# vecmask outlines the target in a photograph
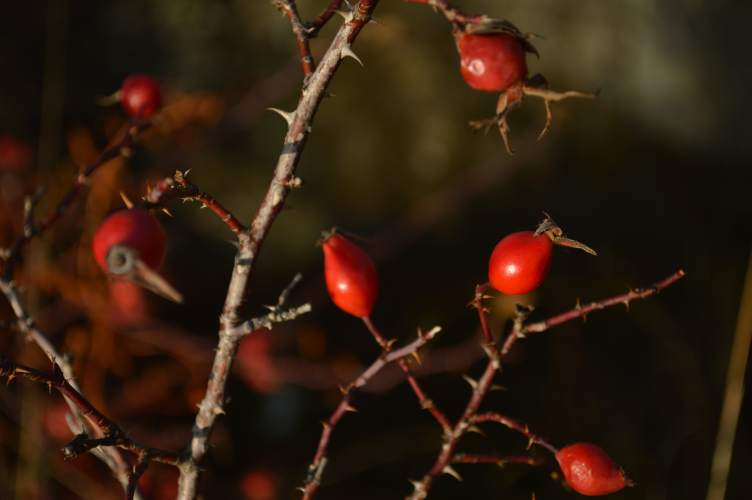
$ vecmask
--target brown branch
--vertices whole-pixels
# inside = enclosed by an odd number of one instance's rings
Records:
[[[236,235],[240,234],[246,227],[228,210],[211,195],[186,179],[187,174],[178,170],[175,174],[174,179],[177,185],[169,178],[162,179],[155,185],[138,206],[145,208],[161,207],[176,199],[191,200],[199,201],[203,204],[201,208],[209,208],[219,216],[230,228]]]
[[[306,27],[309,28],[309,39],[317,36],[319,31],[341,6],[343,0],[333,0],[324,11],[312,22],[306,23]]]
[[[295,34],[301,56],[301,63],[303,67],[304,75],[304,84],[306,86],[316,68],[314,60],[310,50],[309,37],[309,27],[304,25],[298,13],[294,0],[272,0],[273,4],[287,15],[291,22],[294,34]]]
[[[532,307],[518,306],[512,331],[498,354],[490,349],[486,351],[490,358],[483,375],[477,382],[466,378],[473,388],[473,393],[462,417],[449,435],[445,435],[442,450],[433,466],[421,480],[413,482],[415,488],[408,500],[420,500],[426,497],[428,491],[439,476],[444,473],[459,476],[450,466],[457,445],[461,437],[474,428],[475,424],[487,421],[499,422],[522,433],[530,439],[531,444],[538,443],[555,453],[557,449],[544,439],[534,434],[513,420],[495,413],[476,414],[480,404],[491,387],[493,377],[501,363],[501,359],[507,354],[516,340],[528,333],[545,330],[551,327],[572,319],[583,316],[591,311],[622,303],[627,304],[632,300],[651,296],[675,282],[685,274],[681,270],[666,279],[648,288],[596,302],[584,307],[578,307],[568,312],[544,321],[525,326],[523,324],[532,310]],[[488,288],[483,285],[476,289],[476,294],[480,294]],[[482,297],[476,301],[482,311]]]
[[[407,362],[402,358],[398,358],[398,364],[404,373],[408,381],[416,395],[422,408],[428,409],[441,426],[444,434],[448,434],[451,430],[451,426],[448,420],[441,410],[434,406],[433,401],[428,398],[423,391],[410,369]],[[364,317],[363,320],[370,331],[385,353],[389,353],[392,348],[393,341],[387,341],[375,326],[369,317]],[[415,352],[415,357],[419,360]]]
[[[435,8],[451,23],[468,24],[481,24],[487,21],[489,18],[484,15],[469,15],[464,13],[454,6],[444,0],[405,0],[406,2],[426,4]]]
[[[3,275],[9,282],[12,278],[13,274],[13,263],[18,258],[21,247],[32,238],[41,234],[61,217],[68,209],[81,188],[89,182],[91,174],[106,162],[119,156],[129,156],[130,148],[138,134],[152,124],[148,121],[141,121],[138,116],[129,121],[125,134],[117,143],[106,150],[89,166],[81,168],[73,184],[67,193],[50,214],[36,224],[31,225],[31,212],[25,214],[26,224],[23,234],[19,236],[5,253],[5,267]]]
[[[232,332],[241,322],[259,252],[290,191],[295,185],[294,173],[303,151],[313,119],[327,87],[344,56],[351,52],[351,45],[370,18],[370,14],[380,0],[361,0],[352,11],[352,17],[343,24],[302,93],[297,109],[291,116],[282,152],[269,187],[250,226],[239,234],[239,246],[220,322],[219,341],[206,392],[195,421],[193,436],[189,449],[190,461],[181,471],[178,500],[194,500],[198,494],[198,479],[209,449],[209,436],[218,415],[224,413],[226,386],[241,336]]]
[[[529,439],[528,448],[534,444],[539,444],[550,450],[554,454],[558,453],[558,449],[556,448],[544,438],[529,431],[527,425],[523,426],[516,421],[508,417],[492,412],[476,415],[471,420],[472,423],[477,423],[488,422],[488,421],[500,423],[510,428],[519,432],[524,435]]]
[[[471,464],[488,463],[494,463],[502,467],[507,463],[520,463],[537,466],[541,465],[545,462],[542,457],[534,456],[521,456],[501,454],[478,454],[458,453],[453,456],[452,463],[467,463]]]
[[[400,360],[405,356],[411,355],[432,339],[440,330],[439,326],[434,328],[411,343],[399,349],[389,352],[383,351],[380,357],[353,382],[346,388],[342,388],[343,396],[341,402],[327,421],[322,423],[324,427],[314,459],[309,467],[303,490],[303,500],[310,500],[319,488],[324,469],[327,463],[326,451],[331,434],[342,416],[348,411],[357,411],[351,405],[359,389],[366,385],[384,366],[395,360]]]
[[[42,331],[38,328],[21,303],[15,283],[0,276],[0,288],[13,309],[18,320],[15,324],[20,331],[33,341],[52,359],[58,360],[60,368],[64,377],[75,391],[83,393],[75,378],[71,362],[67,356],[62,356]],[[129,465],[119,450],[115,449],[96,451],[96,456],[105,462],[125,488],[127,483],[126,475]],[[86,432],[91,431],[88,424],[74,402],[66,396],[66,401],[71,410],[75,427],[71,427],[72,435],[82,429]]]
[[[133,500],[136,489],[140,478],[147,470],[151,458],[148,453],[142,453],[139,457],[137,465],[134,468],[132,473],[128,477],[128,483],[125,492],[124,500]]]
[[[85,433],[78,434],[63,449],[66,458],[75,458],[81,454],[85,453],[101,446],[115,446],[142,454],[146,453],[154,460],[173,465],[180,465],[184,460],[179,453],[155,449],[142,444],[128,437],[126,433],[114,422],[102,414],[83,396],[75,389],[65,377],[59,365],[53,360],[53,373],[49,373],[25,366],[19,365],[8,359],[1,359],[0,364],[0,377],[8,377],[10,382],[13,378],[20,377],[46,384],[51,391],[53,387],[75,404],[79,411],[103,432],[105,438],[92,439]]]
[[[647,288],[634,290],[629,293],[617,296],[583,306],[578,303],[575,308],[567,312],[553,317],[546,320],[534,323],[528,325],[516,324],[512,331],[507,338],[502,349],[502,356],[508,352],[517,339],[530,333],[541,332],[564,322],[581,317],[585,317],[589,312],[620,304],[624,304],[628,309],[630,301],[637,299],[643,299],[658,293],[680,279],[684,276],[684,272],[681,269],[664,280]]]

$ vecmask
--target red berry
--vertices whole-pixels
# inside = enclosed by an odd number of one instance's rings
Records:
[[[374,264],[368,255],[364,251],[341,234],[335,233],[322,244],[325,258],[325,275],[328,291],[334,303],[342,310],[356,317],[368,317],[371,313],[378,294],[379,284],[378,275]]]
[[[151,214],[146,211],[138,209],[130,209],[115,212],[106,218],[94,234],[92,245],[94,256],[97,263],[105,273],[112,273],[111,265],[108,261],[108,254],[113,247],[120,246],[130,248],[139,259],[153,270],[160,265],[166,253],[166,237],[163,227]]]
[[[548,275],[554,245],[558,245],[581,249],[596,256],[595,251],[576,241],[566,238],[553,220],[547,218],[538,225],[536,232],[526,231],[511,234],[502,239],[495,248],[489,261],[489,282],[496,290],[509,295],[520,295],[536,290]]]
[[[614,463],[612,459],[598,446],[588,443],[577,443],[565,447],[555,454],[568,484],[576,491],[584,495],[591,496],[603,495],[620,490],[626,486],[634,487],[634,483],[629,472]]]
[[[136,116],[140,110],[142,119],[152,114],[161,106],[161,94],[158,84],[152,77],[142,74],[134,74],[126,78],[123,82],[120,91],[120,98],[121,104],[125,112],[130,116]]]
[[[553,244],[550,238],[545,234],[537,235],[531,231],[523,231],[508,235],[499,242],[495,248],[490,259],[489,268],[489,281],[496,290],[509,295],[519,295],[527,293],[538,288],[545,279],[549,271],[553,249]]]
[[[477,90],[494,91],[502,91],[523,78],[527,72],[525,49],[518,39],[511,35],[500,33],[493,34],[462,34],[459,38],[458,45],[461,61],[460,69],[463,77],[471,87]]]

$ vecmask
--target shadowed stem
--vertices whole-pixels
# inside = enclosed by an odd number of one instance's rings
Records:
[[[451,430],[451,426],[445,415],[439,409],[435,407],[432,400],[427,397],[412,373],[405,358],[399,358],[398,364],[405,374],[407,379],[416,395],[422,408],[429,410],[429,411],[442,427],[444,434],[448,434]],[[375,326],[369,317],[363,317],[362,319],[370,331],[385,353],[391,352],[393,341],[387,341],[386,339]],[[414,353],[415,358],[419,361],[417,352]]]
[[[313,461],[309,467],[303,490],[303,500],[310,500],[318,489],[327,463],[326,454],[330,436],[338,422],[347,411],[357,411],[351,405],[358,391],[368,383],[384,366],[395,360],[402,361],[403,357],[415,354],[419,348],[432,339],[440,331],[440,327],[436,327],[406,346],[389,352],[383,350],[379,358],[370,366],[353,382],[346,388],[342,388],[343,396],[341,402],[327,421],[323,423],[324,428]]]

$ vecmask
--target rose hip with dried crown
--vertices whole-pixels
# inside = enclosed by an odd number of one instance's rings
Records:
[[[461,61],[460,71],[466,81],[473,89],[489,91],[501,91],[524,78],[527,72],[525,49],[518,39],[513,35],[502,33],[492,34],[463,34],[459,36],[458,45]]]
[[[489,264],[489,282],[499,292],[510,295],[520,295],[531,292],[540,286],[547,276],[550,266],[554,245],[559,245],[582,249],[593,255],[597,255],[592,249],[578,242],[564,237],[561,229],[547,216],[535,232],[525,231],[510,234],[499,242],[492,253]]]
[[[135,116],[140,112],[142,118],[146,118],[153,114],[161,105],[161,94],[158,83],[150,76],[143,74],[134,74],[129,76],[123,81],[120,91],[120,100],[123,110],[130,116]]]
[[[95,233],[92,242],[92,246],[96,262],[105,273],[111,272],[107,259],[107,255],[111,248],[118,245],[126,246],[134,250],[138,256],[145,264],[154,269],[160,265],[165,256],[167,243],[165,231],[157,219],[145,210],[135,209],[115,211],[104,220]]]
[[[373,262],[366,252],[335,229],[325,234],[321,243],[324,253],[325,278],[329,294],[335,304],[344,311],[354,316],[362,318],[370,316],[378,294],[379,282],[377,271]]]
[[[95,260],[101,269],[110,276],[123,277],[136,284],[150,289],[175,302],[182,303],[182,296],[176,291],[154,271],[163,261],[166,251],[166,235],[162,226],[148,211],[134,208],[115,212],[105,219],[95,233],[92,242],[92,247]]]
[[[569,485],[577,492],[587,496],[598,496],[621,490],[626,486],[634,487],[635,483],[630,472],[619,466],[598,446],[590,443],[577,443],[565,447],[557,452],[555,456]]]

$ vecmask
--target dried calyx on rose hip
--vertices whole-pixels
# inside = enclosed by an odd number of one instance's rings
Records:
[[[589,496],[596,496],[603,495],[621,490],[626,486],[633,487],[635,483],[630,472],[618,465],[598,446],[590,443],[577,443],[565,447],[557,452],[555,456],[569,485],[577,492]]]
[[[557,224],[546,214],[546,219],[539,224],[536,231],[525,231],[513,233],[502,239],[496,246],[491,256],[489,264],[489,281],[492,287],[502,293],[509,295],[520,295],[531,292],[539,287],[547,276],[549,271],[554,245],[566,246],[583,250],[594,255],[597,253],[583,244],[565,237]]]
[[[166,234],[161,224],[149,212],[136,208],[113,212],[104,220],[95,233],[92,242],[92,248],[95,260],[101,269],[112,278],[126,280],[153,291],[174,302],[182,303],[182,296],[154,271],[163,261],[166,251]]]
[[[140,118],[146,118],[152,115],[161,105],[161,94],[159,85],[155,79],[148,75],[142,74],[134,74],[127,77],[123,82],[119,91],[116,95],[118,97],[123,109],[129,116],[134,117],[140,114]]]
[[[323,233],[317,244],[321,246],[324,252],[324,263],[327,288],[332,301],[342,310],[352,315],[360,318],[369,317],[378,295],[379,281],[377,272],[374,263],[365,251],[350,240],[342,231],[335,227],[330,231]]]
[[[506,118],[509,113],[521,104],[525,94],[544,98],[547,114],[547,122],[539,138],[543,137],[549,129],[551,121],[550,102],[572,97],[594,98],[597,94],[573,91],[559,93],[548,90],[548,82],[542,75],[536,74],[528,79],[527,74],[526,53],[539,54],[528,39],[539,36],[531,33],[523,33],[507,20],[483,17],[480,23],[463,25],[455,21],[453,33],[455,37],[460,55],[460,68],[462,76],[473,89],[502,93],[497,103],[496,116],[490,119],[473,121],[469,123],[474,130],[485,128],[487,132],[492,125],[498,125],[508,151],[512,155],[514,151],[509,145],[507,133],[509,129]]]

